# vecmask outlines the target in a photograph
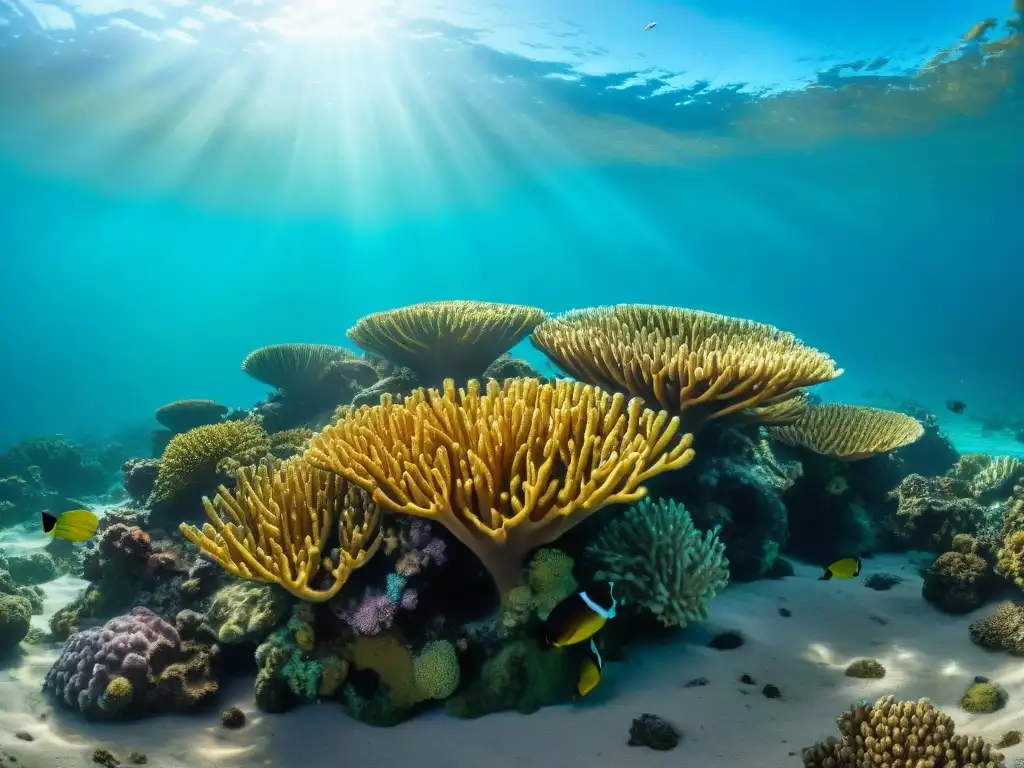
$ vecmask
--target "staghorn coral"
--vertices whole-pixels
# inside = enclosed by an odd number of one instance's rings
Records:
[[[218,423],[229,412],[227,407],[214,401],[202,399],[187,399],[172,402],[158,408],[155,413],[156,420],[163,426],[175,433],[182,433],[197,427]]]
[[[644,409],[640,402],[567,380],[543,385],[532,379],[514,379],[502,385],[490,380],[485,392],[474,379],[464,391],[446,379],[443,391],[418,389],[400,405],[385,399],[380,406],[360,409],[314,437],[305,458],[316,467],[333,472],[371,493],[375,502],[390,511],[427,518],[441,523],[480,559],[502,593],[519,584],[523,560],[530,550],[551,542],[606,504],[635,502],[647,493],[642,484],[655,475],[687,465],[693,458],[691,434],[677,438],[678,420]]]
[[[530,333],[546,316],[543,310],[526,306],[474,301],[441,301],[421,303],[363,316],[347,334],[350,340],[358,346],[395,364],[412,370],[422,384],[436,384],[448,377],[461,381],[480,377],[489,365]]]
[[[982,647],[992,650],[1003,650],[1015,655],[1024,655],[1024,607],[1008,601],[1001,603],[991,615],[971,623],[969,630],[969,636],[972,642]]]
[[[315,468],[299,457],[284,461],[274,470],[266,463],[240,473],[238,493],[233,494],[222,486],[212,502],[204,496],[203,504],[210,522],[204,524],[203,530],[182,522],[180,530],[200,551],[230,573],[246,580],[279,584],[301,600],[323,602],[335,596],[345,584],[351,572],[361,567],[373,556],[380,544],[379,511],[357,488],[348,486],[341,477]],[[340,543],[337,558],[324,557],[336,518]],[[318,589],[311,583],[322,569],[329,572],[333,583],[327,589]]]
[[[832,380],[843,373],[826,355],[773,326],[707,312],[657,305],[624,304],[572,311],[541,324],[531,335],[531,342],[561,368],[579,380],[613,391],[626,391],[683,417],[687,429],[694,429],[708,419],[720,418],[759,406],[768,422],[791,418],[803,404],[784,402],[790,398],[803,401],[799,388]],[[756,422],[759,413],[749,410],[741,419]]]
[[[317,388],[327,373],[332,363],[354,357],[353,353],[340,347],[318,344],[292,343],[264,346],[250,353],[242,362],[242,370],[256,380],[287,392],[304,393]]]
[[[665,626],[684,626],[690,621],[706,618],[709,601],[728,584],[729,573],[723,545],[715,533],[695,531],[689,514],[682,505],[672,501],[644,499],[608,524],[596,539],[586,548],[586,554],[597,566],[597,578],[614,580],[623,605],[635,605],[652,614]]]
[[[860,768],[864,766],[915,766],[935,768],[1000,768],[1003,757],[980,738],[955,735],[953,719],[938,710],[926,699],[915,701],[895,701],[893,695],[879,698],[873,705],[858,704],[836,719],[841,735],[839,740],[832,738],[803,750],[804,768]]]
[[[202,485],[214,476],[222,461],[229,459],[244,465],[253,464],[270,452],[270,444],[266,434],[258,423],[252,420],[222,422],[217,424],[198,427],[173,437],[163,453],[152,495],[153,501],[167,501],[184,492]]]
[[[806,448],[816,453],[845,461],[853,461],[892,451],[915,442],[924,434],[924,427],[919,421],[905,414],[876,408],[838,404],[823,404],[809,407],[798,420],[790,425],[769,427],[767,431],[772,438],[790,446]]]

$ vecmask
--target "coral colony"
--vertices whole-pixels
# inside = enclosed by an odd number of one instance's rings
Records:
[[[83,546],[54,540],[45,553],[7,557],[0,573],[0,648],[29,638],[29,616],[42,612],[39,584],[65,572],[85,577],[89,588],[51,620],[52,640],[66,642],[43,687],[58,704],[97,720],[191,711],[215,702],[221,681],[253,668],[257,705],[269,713],[327,700],[364,722],[392,726],[433,705],[461,718],[509,709],[528,712],[578,696],[580,667],[645,639],[701,620],[727,583],[791,574],[787,554],[818,565],[918,547],[934,553],[922,596],[942,612],[972,611],[1009,582],[1024,586],[1024,468],[1016,459],[957,455],[928,415],[816,402],[808,389],[843,374],[830,357],[770,325],[673,307],[626,305],[580,310],[552,317],[538,308],[467,301],[417,304],[361,318],[347,336],[364,354],[326,345],[286,344],[257,349],[243,361],[241,370],[273,389],[266,401],[244,411],[205,400],[181,400],[158,409],[151,458],[118,456],[117,449],[91,452],[57,438],[25,442],[0,457],[0,526],[14,525],[107,492],[113,468],[123,463],[123,505],[106,513],[96,539]],[[926,703],[887,699],[856,706],[838,720],[840,735],[804,751],[805,766],[887,765],[928,754],[945,754],[943,766],[997,766],[1002,758],[980,739],[954,735],[951,721]],[[539,640],[544,622],[567,598],[594,607],[587,588],[613,583],[616,609],[589,641],[548,648]],[[971,639],[986,647],[1021,653],[1022,608],[1008,602],[971,628]],[[506,352],[526,337],[566,375],[550,380]],[[864,663],[849,674],[880,677],[885,669]],[[918,729],[913,746],[904,735],[905,721]],[[984,690],[970,697],[984,706],[992,697]],[[879,573],[868,586],[892,586]]]

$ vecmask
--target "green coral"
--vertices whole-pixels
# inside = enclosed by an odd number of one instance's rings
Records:
[[[528,575],[528,584],[533,597],[536,610],[541,618],[545,618],[556,605],[577,590],[578,584],[573,575],[574,560],[561,550],[546,548],[537,551],[530,564]]]
[[[288,603],[285,593],[274,585],[238,581],[218,590],[215,594],[207,615],[207,622],[218,634],[219,642],[226,644],[232,644],[250,642],[259,643],[284,621],[288,611]]]
[[[0,570],[0,595],[16,596],[24,599],[29,605],[31,615],[39,615],[43,613],[43,592],[38,586],[22,586],[16,583],[7,570]]]
[[[267,712],[281,712],[297,702],[314,700],[321,696],[334,695],[346,675],[348,665],[331,651],[316,655],[311,643],[307,645],[299,640],[306,631],[312,636],[312,629],[303,606],[299,606],[288,623],[269,636],[256,650],[256,660],[259,667],[256,683],[257,704]]]
[[[858,659],[850,664],[845,671],[845,676],[863,679],[880,679],[885,677],[887,671],[884,665],[874,659]]]
[[[652,614],[665,626],[684,626],[690,621],[706,618],[710,599],[728,584],[729,572],[723,544],[713,532],[701,533],[694,528],[690,515],[682,505],[674,501],[644,499],[607,525],[594,542],[587,547],[585,556],[597,566],[597,577],[615,582],[617,595],[623,605],[634,605]]]
[[[543,650],[533,639],[518,639],[507,642],[485,661],[478,675],[446,701],[446,709],[457,717],[472,718],[503,710],[516,710],[527,715],[540,708],[570,700],[577,684],[579,669],[579,657],[572,648]]]
[[[0,654],[5,654],[16,648],[21,641],[27,637],[30,628],[31,614],[31,606],[25,598],[17,595],[1,594],[0,599]]]
[[[163,452],[152,495],[153,501],[166,501],[189,489],[208,481],[214,476],[220,464],[225,461],[232,465],[253,465],[270,453],[270,440],[257,420],[249,420],[231,421],[197,427],[173,437]]]
[[[458,656],[453,645],[448,640],[438,640],[427,643],[413,661],[413,676],[417,688],[424,699],[444,700],[450,697],[460,685],[460,670]]]
[[[8,571],[13,582],[20,585],[38,585],[52,581],[60,575],[53,559],[47,552],[38,551],[24,554],[5,557],[0,556],[0,570]]]
[[[964,694],[961,700],[961,707],[968,712],[975,714],[986,714],[994,712],[1002,708],[1006,702],[1006,693],[998,686],[988,682],[978,682],[970,686]]]

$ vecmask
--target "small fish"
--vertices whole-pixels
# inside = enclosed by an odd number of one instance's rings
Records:
[[[819,580],[828,580],[833,578],[844,579],[853,578],[859,575],[861,571],[861,560],[858,556],[857,558],[845,558],[838,560],[827,567],[819,578]]]
[[[586,696],[600,683],[603,667],[603,660],[597,648],[593,638],[590,638],[588,651],[581,664],[579,678],[576,689],[575,698],[582,698]]]
[[[963,414],[966,408],[966,403],[960,400],[947,400],[946,405],[947,409],[956,414]]]
[[[81,542],[86,541],[93,537],[98,529],[99,519],[94,513],[84,509],[77,509],[64,512],[56,517],[44,511],[41,515],[43,532],[53,537],[73,542]]]
[[[658,23],[658,22],[654,21],[649,23],[644,26],[643,31],[648,31],[656,27]]]
[[[577,592],[560,602],[550,613],[543,626],[543,645],[554,647],[562,647],[583,642],[592,637],[607,621],[616,615],[616,600],[613,595],[614,582],[603,581],[593,584],[589,590]]]

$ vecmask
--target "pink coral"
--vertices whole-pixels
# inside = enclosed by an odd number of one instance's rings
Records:
[[[378,594],[368,589],[354,610],[344,612],[339,616],[354,629],[358,634],[366,636],[376,635],[388,629],[392,626],[400,604],[391,601],[386,594]]]

